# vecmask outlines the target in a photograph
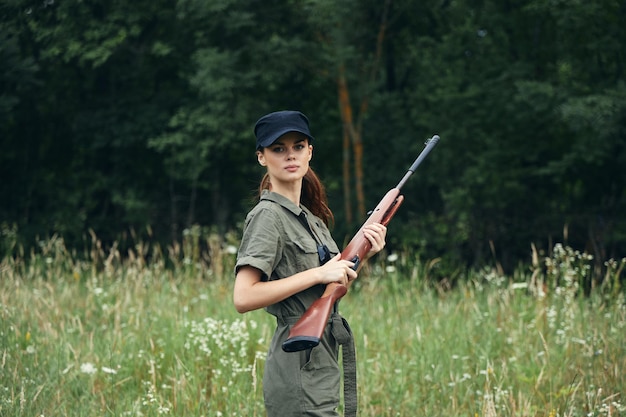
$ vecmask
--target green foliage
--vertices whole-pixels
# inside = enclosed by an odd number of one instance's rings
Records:
[[[8,25],[0,27],[0,61],[1,65],[0,80],[0,117],[7,122],[15,122],[12,117],[12,113],[20,100],[20,93],[24,92],[36,87],[38,83],[34,75],[38,69],[32,57],[22,57],[20,53],[19,39],[17,38],[17,28]],[[8,126],[3,127],[5,130]]]
[[[342,222],[342,129],[337,106],[337,68],[344,65],[353,106],[369,96],[368,105],[357,109],[363,123],[366,201],[371,208],[399,180],[428,137],[438,133],[443,141],[404,190],[406,199],[389,231],[390,246],[465,265],[484,265],[494,257],[509,272],[527,256],[529,243],[548,251],[556,239],[588,250],[599,264],[625,253],[626,170],[626,93],[623,50],[626,40],[620,1],[438,1],[216,0],[77,2],[46,1],[33,4],[10,0],[0,7],[0,220],[16,226],[23,243],[58,234],[70,246],[78,246],[91,228],[108,246],[132,230],[153,230],[149,237],[160,244],[183,239],[183,231],[197,224],[218,229],[221,234],[238,229],[262,172],[255,162],[252,129],[256,118],[269,111],[290,108],[303,110],[310,118],[317,141],[313,166],[324,179],[337,220],[336,237],[340,242],[354,231]],[[379,67],[374,66],[379,29],[388,5]],[[597,280],[606,270],[594,268]]]

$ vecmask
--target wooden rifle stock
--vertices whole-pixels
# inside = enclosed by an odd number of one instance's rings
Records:
[[[347,293],[347,287],[337,283],[331,283],[326,286],[325,291],[319,299],[312,303],[306,311],[291,329],[288,337],[282,345],[282,349],[286,352],[295,352],[318,346],[334,305]],[[373,211],[369,214],[368,218],[346,247],[341,254],[341,259],[354,262],[353,270],[357,270],[371,247],[371,243],[364,236],[362,231],[365,226],[375,222],[387,226],[401,204],[404,198],[400,193],[401,188],[422,161],[439,140],[439,136],[436,135],[426,142],[426,146],[397,186],[389,190]]]

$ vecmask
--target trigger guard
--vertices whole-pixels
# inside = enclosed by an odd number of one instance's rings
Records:
[[[354,269],[352,270],[356,271],[360,263],[360,258],[357,256],[355,256],[349,261],[354,263],[353,267],[350,269]]]

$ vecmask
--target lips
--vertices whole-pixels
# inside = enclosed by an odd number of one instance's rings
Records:
[[[294,172],[298,170],[300,168],[296,165],[288,165],[290,166],[286,166],[285,169],[286,170],[289,172]]]

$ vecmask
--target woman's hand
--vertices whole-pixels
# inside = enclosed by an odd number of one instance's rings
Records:
[[[355,263],[341,259],[341,254],[337,254],[323,265],[319,267],[321,278],[320,284],[327,284],[332,282],[336,282],[343,285],[346,285],[357,277],[357,272],[352,269]]]
[[[381,251],[385,247],[386,241],[385,241],[387,229],[385,226],[379,223],[372,223],[367,225],[363,227],[363,232],[366,238],[368,239],[372,246],[370,250],[366,255],[366,259],[368,259],[375,254]]]

